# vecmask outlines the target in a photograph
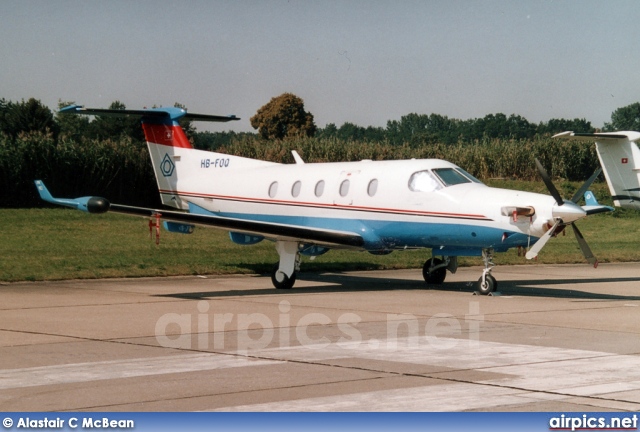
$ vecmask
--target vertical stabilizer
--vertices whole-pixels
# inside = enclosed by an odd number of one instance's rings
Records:
[[[609,133],[595,133],[591,134],[567,132],[555,135],[554,137],[588,140],[594,141],[599,159],[611,194],[616,207],[640,209],[640,150],[636,144],[640,137],[640,132],[623,131]]]
[[[189,113],[184,109],[175,107],[134,110],[85,108],[76,104],[60,109],[60,114],[80,114],[102,116],[129,116],[138,117],[141,121],[159,190],[163,204],[180,209],[188,209],[188,203],[183,201],[180,194],[180,185],[187,185],[188,189],[198,183],[197,179],[206,179],[206,176],[200,177],[210,167],[231,166],[238,168],[267,163],[266,162],[194,149],[190,143],[179,123],[182,118],[194,121],[225,122],[239,120],[236,116],[223,116],[196,114]]]

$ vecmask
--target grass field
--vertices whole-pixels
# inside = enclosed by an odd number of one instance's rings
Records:
[[[191,235],[169,233],[163,230],[159,247],[150,237],[147,219],[112,214],[92,215],[63,208],[0,210],[0,282],[95,278],[221,274],[242,273],[246,274],[267,273],[278,259],[273,243],[265,241],[253,246],[240,246],[231,242],[226,232],[215,229],[199,228]],[[617,209],[615,213],[592,216],[577,223],[600,262],[640,261],[640,249],[637,244],[640,227],[640,212]],[[311,272],[421,267],[430,254],[429,250],[398,251],[386,256],[376,256],[363,252],[332,251],[313,260],[303,257],[302,270]],[[584,261],[570,228],[566,234],[550,241],[541,253],[538,260],[531,262],[517,256],[515,250],[496,255],[495,264],[580,263]],[[546,192],[543,183],[495,180],[486,182],[492,186]],[[593,190],[603,204],[610,204],[605,184],[594,184]],[[558,186],[565,197],[569,197],[580,185],[576,183],[558,182]],[[466,258],[461,260],[461,265],[481,265],[481,258]]]

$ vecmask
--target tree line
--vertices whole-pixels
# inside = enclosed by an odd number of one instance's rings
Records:
[[[481,178],[498,177],[533,179],[536,175],[532,157],[539,156],[554,176],[579,181],[589,176],[598,164],[593,147],[574,142],[549,139],[550,135],[562,131],[591,132],[595,130],[585,119],[555,119],[534,125],[518,115],[491,114],[480,119],[458,120],[435,114],[408,114],[399,120],[390,120],[385,128],[358,126],[348,122],[339,127],[331,123],[322,128],[315,127],[312,113],[306,112],[301,99],[287,93],[286,98],[264,105],[250,121],[258,133],[216,132],[198,132],[189,121],[181,124],[194,147],[290,164],[290,150],[297,149],[308,162],[372,159],[392,159],[434,157],[451,160]],[[0,203],[0,207],[27,207],[41,205],[33,183],[33,179],[43,179],[55,195],[72,197],[96,194],[124,204],[160,206],[155,180],[139,122],[127,117],[94,117],[56,114],[35,98],[14,103],[0,98]],[[604,125],[603,130],[640,130],[640,102],[614,111],[611,122]],[[108,108],[125,109],[125,105],[115,100]],[[60,108],[72,102],[60,102]]]
[[[462,120],[434,113],[428,114],[409,113],[398,120],[388,120],[386,127],[360,126],[347,121],[340,126],[330,123],[321,129],[316,126],[312,114],[305,111],[302,99],[288,92],[272,99],[249,120],[258,133],[228,131],[224,132],[198,132],[190,121],[182,120],[181,125],[196,148],[213,150],[225,146],[238,139],[248,137],[260,137],[267,140],[307,137],[327,138],[359,142],[384,142],[394,145],[410,144],[414,145],[468,143],[486,139],[507,139],[518,140],[549,136],[564,131],[587,133],[597,130],[587,119],[551,119],[545,122],[533,123],[520,115],[512,114],[508,116],[502,113],[489,114],[481,118]],[[144,137],[137,118],[96,116],[92,121],[85,116],[58,115],[34,98],[18,102],[6,101],[3,97],[0,101],[0,132],[13,140],[20,134],[36,132],[51,134],[55,141],[60,135],[73,140],[92,139],[104,140],[128,137],[135,143],[144,143]],[[601,131],[626,130],[640,130],[640,102],[616,110],[612,113],[611,121],[604,124]],[[125,105],[119,101],[113,101],[108,109],[126,109]],[[60,101],[58,109],[74,103]],[[174,103],[175,107],[186,108],[181,103]]]

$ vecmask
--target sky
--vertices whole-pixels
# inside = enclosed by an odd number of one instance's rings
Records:
[[[633,0],[594,1],[432,0],[317,0],[157,1],[85,0],[5,0],[0,2],[0,97],[14,102],[34,97],[54,111],[60,101],[71,101],[93,108],[106,108],[116,99],[132,109],[181,103],[194,113],[240,116],[241,121],[222,124],[196,124],[198,130],[253,131],[249,119],[270,99],[288,91],[304,99],[305,109],[313,114],[318,127],[349,122],[362,126],[382,126],[409,113],[446,115],[451,118],[469,119],[497,113],[520,115],[535,123],[556,118],[584,118],[597,128],[610,121],[613,110],[640,101],[640,40],[637,35],[640,2]]]

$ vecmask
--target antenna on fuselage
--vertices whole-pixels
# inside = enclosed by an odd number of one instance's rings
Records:
[[[296,150],[292,150],[291,152],[296,164],[305,164],[304,160],[301,157],[297,152]]]

